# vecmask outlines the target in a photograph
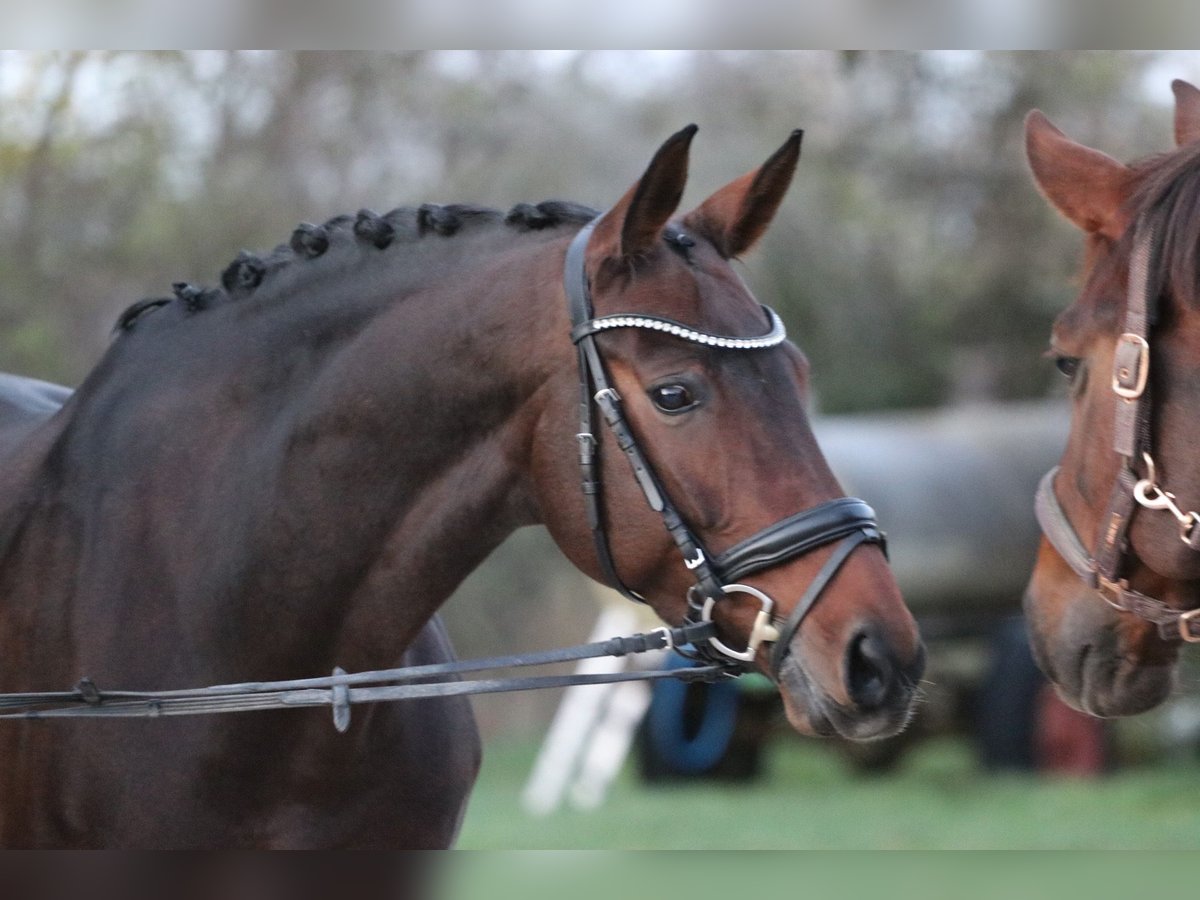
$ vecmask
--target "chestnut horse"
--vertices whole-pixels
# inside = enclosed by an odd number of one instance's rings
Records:
[[[676,221],[694,126],[665,142],[640,180],[604,215],[568,203],[521,204],[507,214],[459,205],[367,213],[303,227],[267,257],[239,255],[213,290],[177,284],[175,298],[141,301],[122,315],[112,347],[72,397],[26,382],[6,390],[8,414],[0,418],[0,691],[63,690],[87,675],[102,688],[179,688],[233,681],[291,678],[450,658],[452,654],[434,612],[469,572],[518,526],[543,522],[568,558],[591,577],[622,583],[673,625],[684,620],[698,555],[682,559],[673,535],[688,528],[715,559],[750,542],[768,554],[710,609],[724,647],[756,646],[749,662],[777,679],[791,723],[800,731],[865,739],[893,734],[906,724],[924,652],[860,500],[831,507],[856,511],[854,543],[774,555],[773,542],[798,513],[842,497],[805,419],[806,362],[730,265],[758,241],[783,198],[799,156],[799,132],[766,162]],[[0,842],[7,846],[242,847],[445,847],[455,838],[479,760],[479,739],[465,699],[369,705],[340,735],[319,711],[261,712],[232,718],[0,721]],[[654,475],[630,470],[621,441],[599,440],[598,478],[611,573],[593,536],[580,483],[580,376],[574,339],[597,347],[612,384],[596,398],[619,406]],[[594,334],[573,334],[563,274],[570,246],[595,309]],[[642,493],[652,476],[683,519],[669,533]],[[777,598],[776,615],[804,627],[765,625],[756,596]],[[800,600],[813,583],[826,585],[818,604]]]
[[[1195,510],[1200,509],[1200,429],[1196,417],[1200,394],[1200,90],[1176,80],[1175,149],[1126,165],[1069,139],[1036,110],[1026,120],[1027,153],[1036,184],[1052,205],[1085,233],[1086,259],[1080,294],[1054,324],[1050,353],[1069,380],[1073,409],[1071,431],[1059,466],[1043,480],[1036,508],[1045,535],[1024,601],[1036,656],[1065,699],[1080,710],[1103,717],[1137,714],[1163,702],[1171,688],[1181,643],[1200,640],[1200,531]]]

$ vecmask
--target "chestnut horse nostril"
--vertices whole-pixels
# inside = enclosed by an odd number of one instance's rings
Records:
[[[897,675],[897,666],[893,655],[886,642],[870,631],[863,631],[850,642],[847,651],[845,675],[848,692],[853,703],[861,709],[876,709],[884,705],[892,695]]]

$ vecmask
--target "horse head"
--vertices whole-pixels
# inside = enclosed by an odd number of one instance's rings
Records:
[[[1024,600],[1038,662],[1068,702],[1096,716],[1136,714],[1160,703],[1171,689],[1180,641],[1200,638],[1187,612],[1200,605],[1200,539],[1191,510],[1200,509],[1200,428],[1195,417],[1200,391],[1200,90],[1176,81],[1175,149],[1126,165],[1069,139],[1036,110],[1026,120],[1027,153],[1035,182],[1050,203],[1085,234],[1086,253],[1080,293],[1053,325],[1050,353],[1070,383],[1072,426],[1061,461],[1039,491],[1038,510],[1045,534]]]
[[[594,340],[592,368],[620,401],[629,436],[602,440],[598,458],[603,537],[594,541],[579,488],[575,453],[567,453],[564,421],[576,421],[583,376],[585,423],[590,402],[586,360],[561,366],[540,419],[545,437],[535,445],[536,492],[543,519],[569,558],[590,575],[644,599],[668,622],[680,623],[704,594],[723,647],[771,676],[778,682],[789,719],[799,731],[867,738],[893,734],[906,723],[925,655],[915,625],[890,574],[878,533],[858,522],[872,538],[847,544],[816,540],[802,547],[795,535],[814,525],[802,512],[843,522],[847,514],[871,518],[864,503],[845,499],[813,436],[805,409],[810,372],[804,355],[784,338],[777,318],[756,301],[730,262],[750,250],[765,231],[789,186],[800,152],[798,131],[762,166],[734,181],[679,219],[674,217],[684,189],[692,126],[668,139],[642,176],[575,244],[592,310],[574,321],[576,340]],[[686,540],[652,508],[656,493],[677,510]],[[644,471],[632,474],[621,450],[630,439],[645,460]],[[699,571],[718,583],[711,592],[696,585]],[[720,582],[736,573],[737,588]]]

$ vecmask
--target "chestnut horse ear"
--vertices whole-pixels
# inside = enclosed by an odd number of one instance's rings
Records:
[[[1185,81],[1177,79],[1171,83],[1176,102],[1174,126],[1176,144],[1181,147],[1189,143],[1200,140],[1200,89]]]
[[[673,135],[659,148],[640,180],[597,222],[591,239],[589,255],[594,254],[601,258],[630,258],[644,254],[654,247],[669,219],[679,204],[686,183],[690,142],[698,129],[693,123]]]
[[[1070,140],[1038,110],[1032,110],[1025,119],[1026,151],[1034,179],[1040,191],[1057,210],[1079,228],[1090,233],[1102,234],[1114,240],[1119,238],[1126,224],[1119,212],[1126,197],[1130,173],[1125,166],[1103,153]]]
[[[799,158],[803,131],[795,130],[781,147],[758,169],[750,172],[720,189],[684,218],[684,224],[710,240],[725,259],[741,255],[759,240],[774,216],[790,184]]]

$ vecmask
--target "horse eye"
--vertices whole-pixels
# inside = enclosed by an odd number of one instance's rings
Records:
[[[1069,378],[1074,378],[1079,369],[1080,363],[1080,358],[1067,356],[1058,356],[1055,360],[1055,365],[1062,374]]]
[[[695,405],[695,401],[690,391],[685,386],[678,384],[670,384],[653,388],[649,392],[652,402],[662,411],[668,413],[677,413],[685,411]]]

